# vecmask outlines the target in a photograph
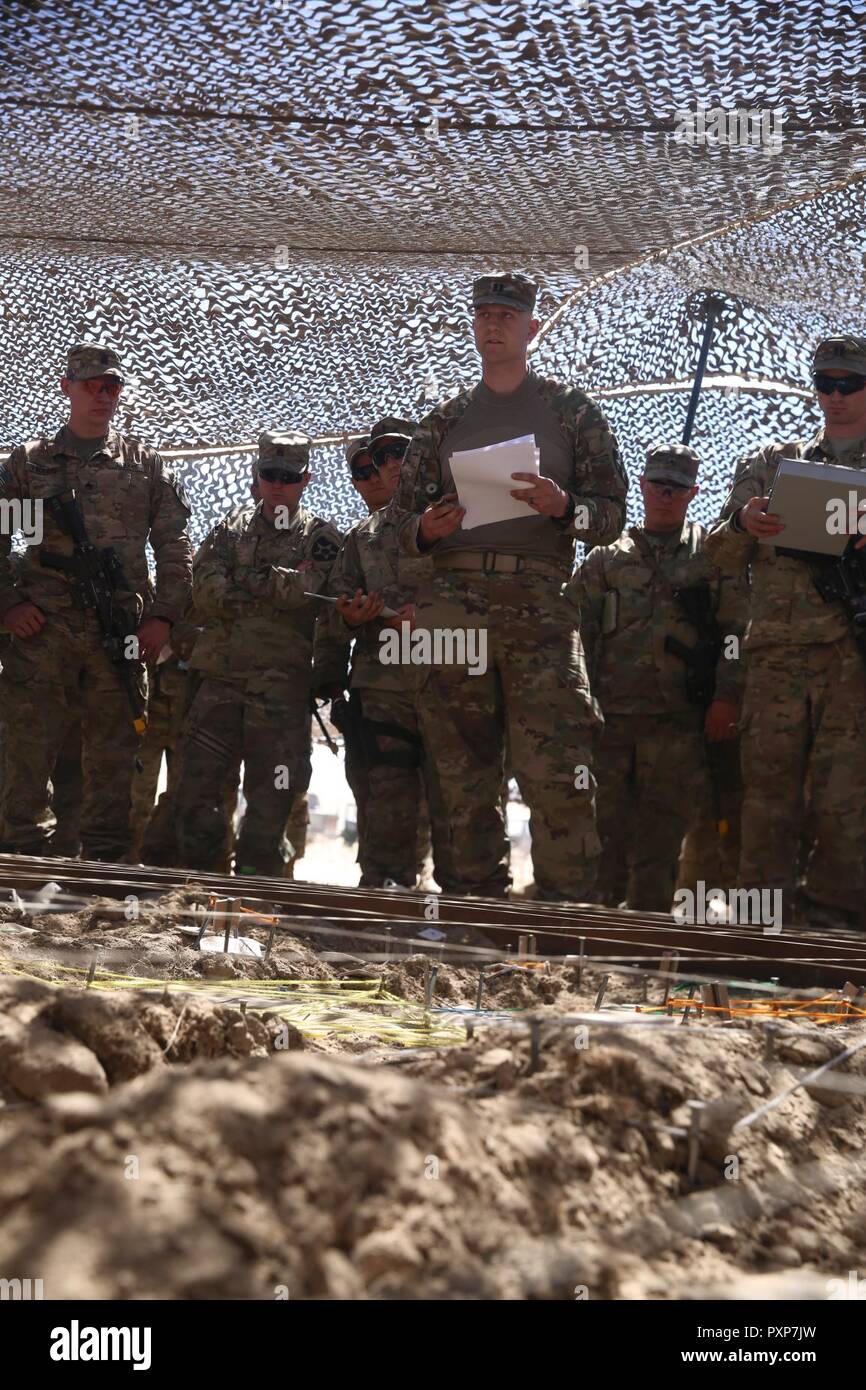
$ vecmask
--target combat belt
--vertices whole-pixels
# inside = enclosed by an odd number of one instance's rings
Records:
[[[852,536],[841,556],[828,556],[817,552],[799,551],[777,546],[776,553],[808,562],[813,582],[823,600],[828,603],[841,599],[861,656],[866,663],[866,549],[854,549],[858,537]]]
[[[389,766],[410,770],[420,766],[422,759],[422,745],[420,737],[394,722],[372,720],[364,716],[360,691],[352,690],[347,698],[342,696],[331,702],[331,721],[343,736],[347,747],[366,768],[373,765]],[[379,745],[379,736],[394,738],[410,745],[405,751],[383,751]]]
[[[89,540],[75,490],[45,499],[45,505],[60,530],[73,541],[73,555],[67,556],[40,549],[40,563],[43,567],[65,573],[71,578],[75,601],[81,608],[94,610],[102,636],[102,643],[129,699],[135,730],[141,737],[147,726],[146,701],[133,670],[140,662],[127,656],[127,639],[137,633],[138,623],[117,603],[117,591],[131,592],[114,548],[97,549]]]

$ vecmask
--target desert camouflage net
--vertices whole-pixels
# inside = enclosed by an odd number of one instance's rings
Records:
[[[741,5],[597,3],[495,4],[234,2],[162,6],[118,0],[108,12],[53,0],[35,6],[12,1],[0,12],[0,47],[6,78],[0,99],[0,306],[3,328],[0,446],[55,428],[60,416],[56,380],[66,346],[83,336],[112,342],[129,365],[125,425],[176,457],[196,506],[196,537],[248,489],[251,444],[260,429],[302,426],[318,440],[309,503],[341,525],[359,514],[338,442],[385,412],[412,415],[478,372],[467,311],[469,281],[482,270],[511,265],[539,279],[543,330],[532,357],[537,369],[567,376],[603,398],[633,475],[649,442],[681,433],[702,327],[697,304],[703,289],[722,294],[728,309],[715,338],[693,440],[706,463],[696,515],[705,520],[717,510],[737,453],[769,438],[807,429],[818,421],[808,394],[808,349],[826,331],[864,329],[866,131],[863,127],[866,13],[861,3],[762,0]],[[687,144],[676,138],[698,106],[764,114],[740,144]]]

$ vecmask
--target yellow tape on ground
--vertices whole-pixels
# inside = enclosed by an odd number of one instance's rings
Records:
[[[253,1010],[270,1011],[308,1037],[339,1035],[375,1039],[405,1046],[447,1046],[466,1041],[464,1024],[441,1017],[382,989],[381,979],[359,980],[236,979],[232,981],[203,979],[163,979],[134,976],[98,969],[86,987],[96,991],[138,990],[199,995],[215,1002],[237,1007],[241,1002]],[[34,966],[42,965],[60,979],[46,979],[7,960],[0,960],[0,974],[30,979],[56,987],[86,983],[89,969],[50,961],[30,962]]]

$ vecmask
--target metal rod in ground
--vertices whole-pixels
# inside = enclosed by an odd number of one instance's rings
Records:
[[[856,1044],[792,1084],[776,1095],[752,1112],[742,1118],[733,1126],[732,1133],[736,1133],[750,1127],[759,1119],[779,1106],[782,1102],[801,1088],[812,1084],[824,1074],[866,1047],[866,1037]]]
[[[268,939],[264,955],[264,959],[267,960],[271,952],[274,942],[276,931],[276,924],[272,924],[270,928]]]
[[[97,966],[96,958],[94,955],[89,968],[86,983],[86,987],[90,986],[94,980]]]
[[[694,1185],[700,1153],[700,1132],[703,1112],[705,1108],[705,1102],[692,1100],[687,1103],[691,1111],[688,1138],[688,1159],[687,1176],[690,1185]]]
[[[429,1011],[431,1007],[438,971],[438,965],[430,965],[428,960],[427,978],[425,992],[425,1011]]]
[[[687,1025],[690,1012],[690,1003],[687,1003],[683,1011],[682,1022],[683,1025]],[[693,983],[689,986],[688,999],[689,1001],[693,1000],[696,992],[697,986]]]
[[[485,967],[483,964],[479,970],[479,974],[475,1008],[477,1012],[481,1010],[483,992],[485,980]]]
[[[577,985],[579,989],[582,985],[582,981],[584,964],[586,937],[582,935],[579,939],[579,951],[577,973]]]
[[[227,953],[229,949],[229,943],[231,931],[231,919],[230,912],[231,904],[230,900],[222,900],[218,905],[222,910],[224,914],[225,927],[224,936],[224,953]]]
[[[605,995],[610,976],[609,974],[604,974],[601,978],[600,987],[597,994],[595,1002],[594,1011],[598,1012],[601,1008]]]
[[[540,1046],[541,1020],[536,1017],[530,1017],[528,1021],[530,1033],[530,1055],[529,1074],[533,1074],[538,1070],[540,1059]]]

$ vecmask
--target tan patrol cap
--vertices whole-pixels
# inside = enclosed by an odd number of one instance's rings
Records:
[[[411,422],[395,417],[383,417],[372,426],[370,434],[370,447],[385,438],[395,438],[410,441],[415,431],[415,425]]]
[[[668,481],[691,487],[695,484],[700,465],[699,457],[689,446],[658,444],[648,447],[644,472],[644,477],[651,481]]]
[[[101,345],[82,343],[71,348],[67,354],[66,380],[79,381],[93,379],[103,376],[110,376],[123,381],[123,374],[118,356],[112,349]]]
[[[347,463],[351,466],[356,458],[361,454],[368,451],[370,442],[368,437],[366,436],[349,443],[345,451],[345,456]]]
[[[302,472],[308,468],[310,460],[311,438],[303,432],[263,432],[258,438],[258,455],[253,469],[258,473],[264,468],[275,467]]]
[[[812,369],[813,373],[828,369],[841,369],[852,373],[866,376],[866,338],[852,335],[838,335],[823,340],[817,347],[813,355]]]
[[[533,312],[538,291],[538,285],[519,272],[488,273],[473,282],[472,295],[473,307],[498,304],[523,311]]]

